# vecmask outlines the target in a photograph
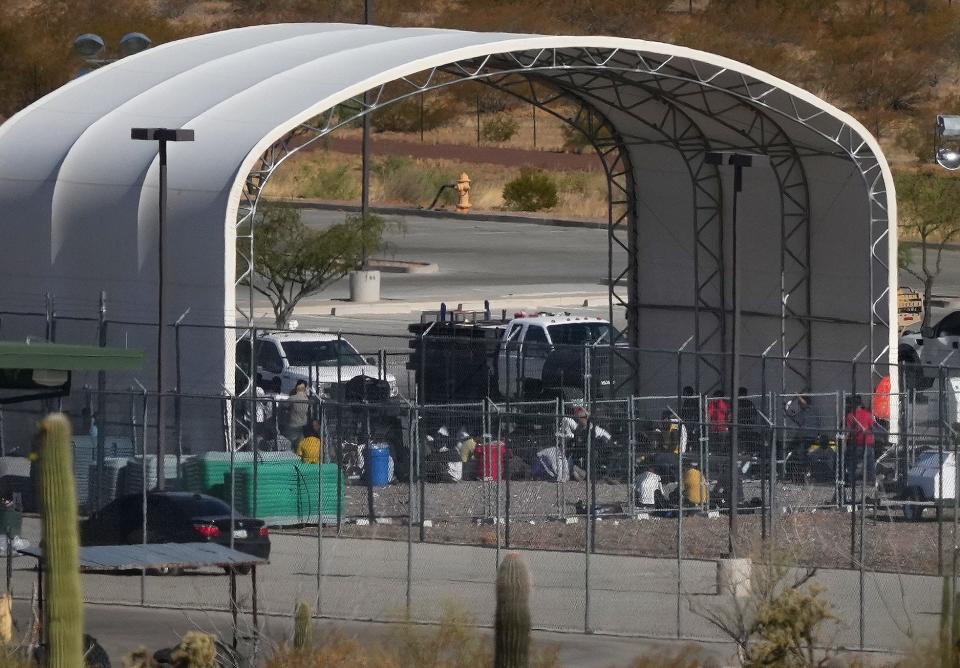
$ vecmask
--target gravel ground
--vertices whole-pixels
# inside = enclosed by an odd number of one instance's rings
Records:
[[[835,568],[856,568],[859,564],[859,540],[855,541],[851,558],[851,532],[860,515],[833,508],[813,508],[818,504],[829,505],[834,488],[824,485],[777,485],[777,507],[781,510],[772,534],[776,548],[788,560],[799,565]],[[583,551],[586,538],[585,517],[576,515],[575,501],[586,498],[585,483],[569,482],[560,488],[554,483],[534,481],[510,482],[511,512],[509,547],[569,551]],[[434,525],[423,529],[426,542],[474,545],[496,545],[497,531],[490,517],[496,514],[496,483],[466,482],[455,484],[429,484],[425,486],[426,517]],[[932,511],[920,522],[904,522],[899,512],[875,513],[869,507],[864,522],[864,566],[870,571],[928,574],[937,574],[938,524]],[[597,552],[652,557],[674,557],[677,553],[677,517],[641,519],[620,516],[599,518],[595,525],[595,548]],[[374,490],[374,504],[377,517],[392,520],[392,524],[357,525],[354,520],[367,517],[367,492],[364,486],[348,486],[348,518],[342,526],[341,536],[402,540],[407,539],[408,486],[395,484]],[[725,514],[714,517],[693,510],[682,518],[684,558],[714,559],[728,553],[728,520]],[[759,513],[741,514],[739,552],[746,553],[760,549],[763,535]],[[598,483],[597,492],[598,503],[627,503],[627,485]],[[942,549],[945,568],[949,570],[952,562],[953,529],[952,516],[944,517]],[[558,519],[558,494],[564,495],[564,515],[572,524]],[[506,481],[500,481],[501,517],[505,516]],[[755,483],[745,483],[745,497],[760,495]],[[500,544],[506,546],[507,526],[501,525]],[[420,527],[413,528],[414,540],[419,540]]]

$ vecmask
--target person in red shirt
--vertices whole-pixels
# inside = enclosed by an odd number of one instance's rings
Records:
[[[866,467],[868,482],[873,482],[875,473],[874,422],[874,417],[869,408],[864,407],[861,395],[854,395],[851,399],[845,422],[847,441],[846,457],[845,464],[847,480],[853,488],[857,479],[856,475],[858,464],[863,463]]]
[[[710,436],[711,442],[721,445],[726,444],[729,435],[729,431],[731,416],[731,406],[728,400],[724,396],[722,390],[716,390],[708,401],[707,408],[708,430]]]

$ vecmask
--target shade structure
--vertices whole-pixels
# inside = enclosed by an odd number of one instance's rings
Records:
[[[704,161],[707,150],[740,150],[769,156],[767,167],[747,172],[739,208],[743,352],[756,355],[772,346],[781,359],[784,390],[816,390],[849,378],[849,369],[809,363],[810,358],[849,360],[860,354],[865,383],[886,372],[878,366],[896,356],[895,334],[896,208],[891,174],[877,142],[858,121],[810,93],[745,64],[678,45],[598,36],[547,36],[332,24],[279,24],[228,30],[161,45],[83,76],[28,107],[0,127],[0,202],[3,212],[2,307],[16,308],[46,290],[55,293],[59,310],[92,308],[101,289],[111,295],[111,316],[147,321],[156,319],[157,146],[129,139],[133,127],[188,128],[197,141],[170,145],[167,311],[171,320],[189,307],[191,324],[243,325],[249,312],[237,316],[235,281],[249,269],[234,251],[274,170],[290,155],[357,116],[420,93],[470,80],[507,90],[569,121],[585,134],[602,159],[611,185],[610,245],[615,259],[609,269],[611,305],[626,304],[631,343],[671,351],[693,337],[687,350],[697,354],[684,379],[706,391],[723,381],[733,287],[730,272],[732,172]],[[182,389],[217,392],[233,385],[233,331],[208,329],[184,341]],[[655,363],[640,367],[638,391],[674,389]],[[139,348],[152,349],[153,337],[141,330],[130,334]]]

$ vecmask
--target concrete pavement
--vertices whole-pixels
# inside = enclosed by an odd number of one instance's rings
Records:
[[[299,600],[313,604],[323,616],[356,620],[399,621],[406,615],[408,587],[411,618],[425,622],[441,621],[447,604],[464,608],[481,624],[491,624],[495,607],[495,576],[498,557],[505,553],[492,548],[403,542],[275,534],[270,564],[259,572],[261,610],[288,615]],[[587,560],[581,552],[521,551],[531,570],[534,586],[531,601],[533,624],[541,630],[582,632],[586,628],[608,634],[721,641],[724,637],[702,617],[705,611],[726,608],[732,601],[716,593],[715,562],[687,560],[678,565],[676,560],[595,554]],[[866,573],[864,579],[864,646],[891,651],[905,650],[912,638],[934,633],[938,623],[941,581],[935,577]],[[200,613],[228,609],[227,577],[217,571],[201,571],[178,577],[84,575],[85,600],[92,603],[157,606]],[[822,585],[839,621],[825,640],[832,646],[857,647],[859,643],[860,576],[857,571],[820,569],[814,581]],[[32,560],[18,557],[13,582],[15,595],[28,596],[35,579]],[[249,578],[239,579],[239,602],[246,611],[250,609],[251,591]],[[28,517],[24,523],[25,538],[38,540],[39,521]]]

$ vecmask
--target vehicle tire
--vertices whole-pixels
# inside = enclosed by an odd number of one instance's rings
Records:
[[[898,354],[900,365],[900,373],[904,390],[920,389],[924,381],[921,367],[919,365],[919,359],[915,350],[906,346],[901,346],[898,350]]]
[[[86,668],[111,668],[110,658],[104,648],[100,645],[96,639],[89,635],[85,634],[83,639],[84,643],[84,659]]]
[[[921,521],[925,507],[913,505],[904,505],[903,510],[904,518],[908,521]],[[922,492],[917,487],[906,490],[905,497],[907,501],[919,502],[924,500]]]

